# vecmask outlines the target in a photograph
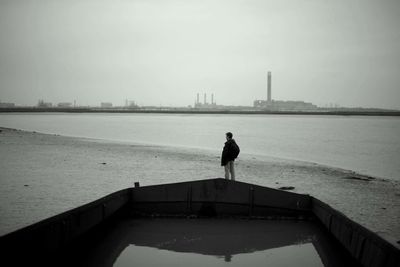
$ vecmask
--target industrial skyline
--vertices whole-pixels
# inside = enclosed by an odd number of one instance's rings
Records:
[[[211,102],[208,102],[207,93],[203,93],[203,101],[200,101],[200,93],[196,94],[194,105],[180,106],[154,106],[148,105],[138,106],[135,101],[124,99],[124,105],[115,105],[111,102],[101,102],[100,105],[88,106],[77,105],[75,99],[73,104],[70,102],[62,102],[55,104],[40,99],[33,110],[28,108],[28,111],[34,111],[35,107],[40,109],[53,110],[66,110],[73,109],[88,108],[93,111],[100,110],[118,111],[122,109],[126,111],[128,110],[135,111],[160,111],[160,109],[166,112],[173,112],[177,111],[186,112],[198,112],[196,111],[217,112],[231,111],[242,112],[308,112],[315,113],[335,111],[344,112],[369,114],[371,112],[374,114],[384,114],[387,112],[391,113],[396,110],[373,108],[367,108],[359,107],[355,108],[345,107],[341,107],[337,105],[328,107],[319,107],[312,103],[299,100],[280,100],[272,99],[272,72],[268,70],[267,77],[266,100],[260,99],[254,100],[253,105],[217,105],[214,97],[214,93],[211,93]],[[5,103],[0,101],[0,107],[4,110],[18,108],[14,103]]]
[[[336,104],[328,107],[319,107],[312,103],[301,100],[280,100],[272,99],[272,72],[267,70],[266,95],[266,100],[260,99],[253,100],[253,105],[235,105],[229,104],[221,105],[217,105],[214,97],[214,93],[211,93],[211,102],[208,102],[207,93],[203,93],[203,102],[200,101],[200,93],[196,93],[196,98],[193,105],[177,106],[165,106],[159,105],[159,107],[170,108],[186,108],[200,110],[247,110],[284,111],[309,111],[313,112],[318,110],[323,111],[327,108],[336,109],[343,108],[348,109],[352,107],[342,107]],[[134,109],[158,108],[156,106],[146,105],[139,106],[135,101],[124,99],[124,104],[120,105],[102,101],[99,105],[77,105],[76,100],[72,102],[61,102],[57,103],[47,102],[40,98],[38,102],[35,106],[39,108],[60,108],[64,109],[86,107],[95,107],[103,109],[113,109],[117,108]],[[14,108],[19,106],[14,103],[8,102],[0,102],[0,108]],[[366,109],[377,109],[373,107],[369,107]],[[366,107],[355,107],[363,109]]]
[[[310,103],[306,103],[300,100],[294,101],[285,101],[277,100],[279,101],[272,100],[272,76],[271,71],[267,71],[267,100],[254,100],[253,107],[257,109],[280,110],[310,110],[318,108]],[[211,93],[211,102],[208,102],[207,93],[203,93],[203,102],[200,101],[200,93],[197,93],[195,102],[193,106],[188,105],[189,108],[202,109],[217,109],[234,108],[235,106],[230,104],[226,105],[217,105],[217,104],[214,98],[214,93]],[[54,107],[61,108],[76,108],[76,100],[74,100],[74,103],[68,102],[62,102],[53,105],[53,103],[44,101],[42,98],[38,102],[37,107],[42,108],[50,108]],[[139,108],[135,101],[128,101],[128,99],[125,99],[124,105],[120,106],[118,105],[114,106],[112,102],[101,102],[99,106],[101,108],[109,109],[115,107],[135,108]],[[13,107],[16,105],[13,103],[0,103],[0,107]],[[250,107],[249,105],[243,105],[245,106]]]
[[[258,0],[249,2],[236,0],[196,1],[161,0],[103,1],[82,0],[77,5],[65,0],[56,1],[0,1],[0,101],[4,103],[15,103],[19,105],[36,105],[39,98],[52,103],[72,102],[76,100],[78,105],[95,106],[102,102],[111,102],[117,105],[124,105],[124,98],[134,99],[138,105],[167,106],[180,106],[193,105],[193,97],[201,89],[218,96],[218,105],[252,105],[254,99],[265,98],[265,70],[271,70],[273,74],[274,93],[272,98],[287,101],[295,98],[321,106],[332,104],[350,107],[368,107],[400,109],[400,55],[398,47],[400,42],[400,1],[383,1],[367,0],[362,2],[341,0],[322,3],[317,0],[290,0],[286,1]]]
[[[220,109],[220,110],[227,109],[250,109],[276,111],[316,111],[317,109],[332,108],[353,108],[351,107],[342,107],[336,104],[328,106],[320,107],[312,103],[299,100],[276,100],[272,99],[272,72],[267,70],[267,100],[259,99],[254,100],[252,106],[248,105],[231,105],[233,104],[217,105],[217,104],[214,98],[214,93],[211,93],[211,102],[208,102],[207,93],[203,93],[203,102],[200,101],[200,93],[197,93],[194,105],[176,106],[165,106],[159,105],[159,107],[172,108],[184,108],[205,110]],[[47,102],[40,98],[36,106],[37,108],[66,108],[93,107],[98,107],[104,109],[122,108],[129,109],[152,108],[156,106],[146,105],[139,106],[135,101],[124,99],[124,105],[115,105],[111,102],[102,102],[98,105],[77,105],[75,100],[73,102],[61,102],[57,103]],[[0,108],[10,108],[19,107],[15,103],[7,102],[0,102]],[[373,107],[367,107],[370,109],[377,109]],[[364,107],[355,107],[363,109]]]

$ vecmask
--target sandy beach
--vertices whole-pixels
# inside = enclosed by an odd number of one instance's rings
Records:
[[[133,186],[134,182],[139,181],[141,185],[145,185],[223,177],[223,169],[220,165],[220,152],[197,149],[151,146],[92,139],[77,138],[0,128],[0,236],[9,232],[96,199],[120,189]],[[310,163],[250,155],[243,151],[237,162],[237,180],[277,188],[284,186],[294,186],[294,192],[309,194],[327,203],[354,220],[394,243],[400,240],[400,182],[364,176],[353,172]]]

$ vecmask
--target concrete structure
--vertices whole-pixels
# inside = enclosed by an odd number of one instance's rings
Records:
[[[216,103],[214,99],[214,95],[212,92],[211,97],[211,103],[208,103],[207,100],[207,95],[208,94],[204,93],[204,99],[202,104],[199,100],[199,93],[197,93],[196,102],[195,100],[194,108],[199,109],[213,109],[217,108],[217,107]]]
[[[206,217],[227,216],[234,218],[279,219],[315,219],[325,228],[357,262],[363,266],[378,266],[391,267],[397,266],[400,261],[400,251],[397,245],[393,244],[348,218],[325,203],[308,195],[298,194],[241,182],[228,181],[220,178],[214,179],[150,186],[130,188],[116,192],[93,202],[52,217],[1,237],[0,238],[0,249],[3,253],[2,262],[5,267],[8,259],[15,266],[26,263],[32,264],[38,262],[42,264],[53,260],[59,263],[59,254],[70,256],[78,244],[87,242],[91,238],[96,238],[98,232],[93,232],[95,227],[101,232],[108,227],[112,227],[119,224],[106,224],[111,220],[121,218],[114,214],[127,217],[132,216],[178,216],[187,217],[208,216]]]
[[[102,102],[101,104],[101,108],[112,108],[112,106],[113,106],[111,102]]]
[[[126,99],[125,102],[125,108],[128,109],[137,109],[139,107],[136,103],[135,101]]]
[[[37,107],[42,108],[47,108],[52,107],[52,103],[50,102],[46,102],[43,100],[39,100],[38,103]]]
[[[0,108],[11,108],[15,107],[15,103],[0,102]]]
[[[72,107],[72,103],[68,102],[60,102],[62,103],[58,103],[57,107],[65,108],[69,108]]]
[[[138,108],[139,107],[136,103],[135,101],[129,101],[128,108]]]
[[[259,109],[265,109],[273,111],[309,111],[316,110],[318,107],[314,104],[302,101],[279,101],[273,100],[270,102],[267,100],[255,100],[253,104],[253,107]]]
[[[270,71],[268,71],[267,82],[267,100],[254,100],[253,105],[254,108],[259,109],[271,111],[312,111],[317,109],[318,107],[317,106],[307,102],[301,101],[290,101],[272,100],[272,75]]]

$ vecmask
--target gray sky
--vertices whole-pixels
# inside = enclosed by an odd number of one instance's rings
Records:
[[[266,80],[268,70],[272,71],[272,98],[278,100],[302,100],[319,105],[334,103],[345,106],[379,107],[400,109],[400,0],[336,0],[329,1],[317,0],[235,1],[147,0],[113,1],[43,0],[39,1],[13,0],[0,0],[0,101],[34,105],[40,99],[52,102],[72,102],[75,98],[80,105],[97,105],[101,102],[109,101],[116,105],[123,105],[125,99],[133,100],[142,105],[193,105],[197,93],[214,93],[217,104],[252,105],[254,99],[267,99]]]

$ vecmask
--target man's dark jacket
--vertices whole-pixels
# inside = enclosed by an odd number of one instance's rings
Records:
[[[228,161],[234,161],[237,156],[235,152],[235,150],[234,146],[237,146],[238,150],[239,148],[234,139],[229,139],[231,140],[226,141],[222,152],[221,162],[221,166],[223,166],[227,165]]]

